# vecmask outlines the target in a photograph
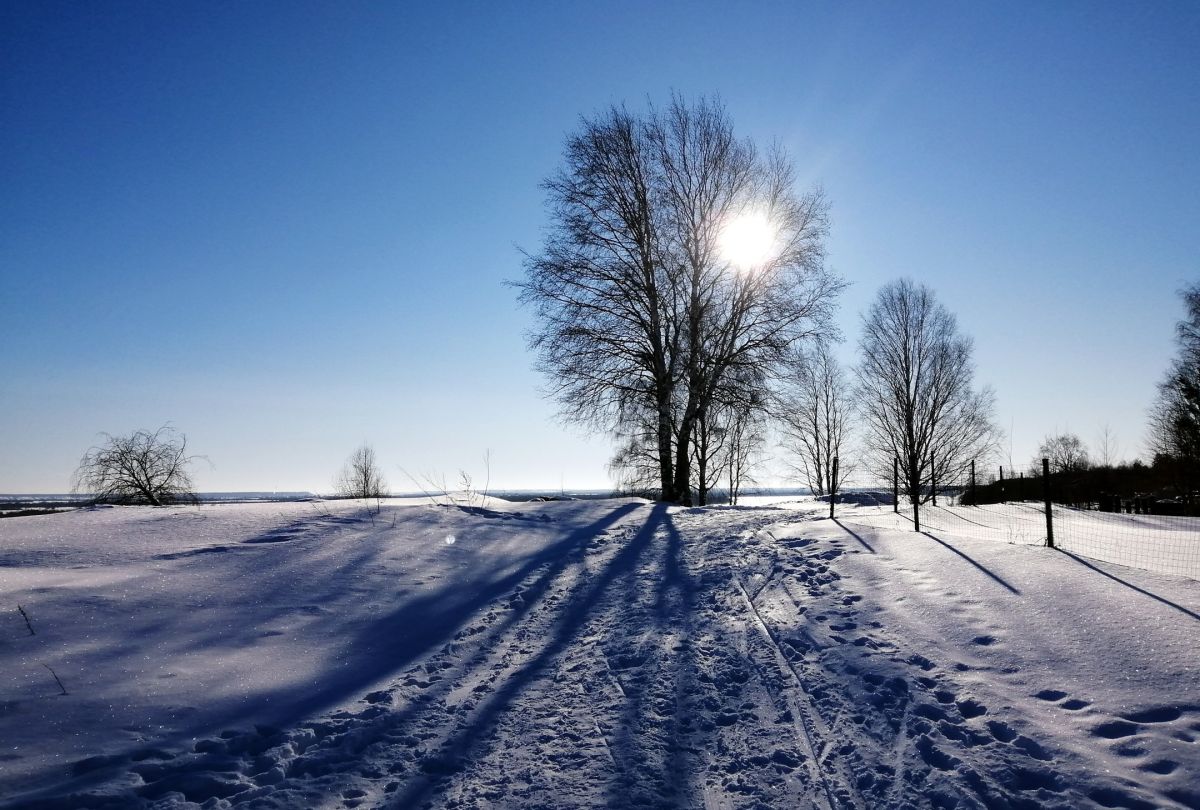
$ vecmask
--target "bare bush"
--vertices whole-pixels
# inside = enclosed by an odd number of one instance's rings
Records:
[[[115,436],[105,433],[103,443],[88,450],[81,460],[73,478],[72,492],[89,494],[95,502],[128,503],[144,503],[157,506],[182,501],[196,503],[194,487],[188,468],[197,456],[188,456],[186,436],[177,432],[167,424],[153,432],[139,430],[128,436]]]
[[[370,445],[364,444],[355,450],[347,460],[334,482],[336,494],[344,497],[368,500],[372,499],[376,500],[388,496],[388,485],[376,461],[375,451]]]

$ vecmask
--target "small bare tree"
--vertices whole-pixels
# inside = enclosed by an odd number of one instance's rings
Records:
[[[784,446],[797,461],[794,465],[814,494],[819,496],[839,492],[843,483],[849,479],[853,466],[842,451],[847,444],[852,403],[844,373],[826,342],[820,342],[812,353],[795,355],[790,364],[792,371],[785,380],[776,405],[776,413],[783,425]],[[834,480],[833,461],[839,458],[838,475]]]
[[[761,461],[761,451],[766,442],[765,412],[759,407],[731,409],[726,432],[725,469],[727,474],[729,502],[732,506],[738,505],[742,485],[755,483],[754,473],[757,462]]]
[[[1097,461],[1101,467],[1114,467],[1119,463],[1120,449],[1120,442],[1110,425],[1106,423],[1098,434],[1097,453]]]
[[[375,451],[369,444],[363,444],[352,453],[335,480],[335,490],[340,496],[365,500],[385,498],[388,493],[388,486],[376,461]]]
[[[142,503],[158,506],[180,501],[196,502],[193,483],[187,467],[198,457],[188,455],[186,436],[177,432],[168,424],[153,432],[139,430],[128,436],[113,436],[104,432],[102,444],[89,449],[82,458],[73,478],[72,492],[90,494],[95,502]]]

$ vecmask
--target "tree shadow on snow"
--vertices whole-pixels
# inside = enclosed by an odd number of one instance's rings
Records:
[[[478,580],[454,582],[401,602],[394,610],[355,628],[355,635],[325,665],[313,681],[250,694],[238,690],[234,682],[209,684],[213,692],[235,695],[222,705],[209,704],[194,723],[182,722],[171,735],[152,742],[156,749],[190,750],[194,741],[243,724],[249,706],[262,728],[289,727],[330,708],[360,698],[369,687],[399,673],[426,654],[455,640],[456,635],[482,610],[532,577],[536,578],[525,589],[526,600],[495,626],[496,638],[525,614],[571,562],[582,558],[589,541],[642,506],[627,502],[526,557],[510,571],[499,576],[486,572]],[[257,629],[270,626],[273,620],[299,611],[315,615],[330,612],[322,606],[346,595],[333,592],[345,578],[337,573],[375,564],[382,548],[368,541],[329,549],[330,577],[316,583],[303,575],[312,565],[295,555],[270,553],[277,546],[260,538],[290,533],[301,525],[326,524],[323,518],[306,518],[254,537],[257,549],[273,577],[255,584],[259,604],[272,606],[272,612],[257,612]],[[94,766],[74,768],[75,780],[48,787],[45,796],[88,789],[128,767],[149,744],[144,741],[123,751],[85,761],[97,760]],[[225,622],[210,622],[203,632],[189,634],[174,652],[201,653],[256,643],[252,632],[234,641]],[[230,579],[257,577],[260,573],[255,567],[236,568]],[[311,538],[318,553],[324,550],[322,531]],[[402,725],[408,717],[397,712],[393,725]],[[221,603],[216,610],[236,610],[237,605]],[[34,806],[40,806],[37,792],[28,795]],[[587,609],[582,606],[574,623],[581,620]],[[236,593],[247,586],[235,585],[228,590]],[[119,653],[136,652],[133,644]],[[158,623],[149,616],[144,627]],[[131,639],[139,636],[136,628],[131,628]]]
[[[960,550],[949,544],[927,531],[921,531],[919,533],[933,540],[965,560],[977,569],[1015,595],[1020,595],[1020,590],[1012,586],[1002,578]]]
[[[416,807],[430,798],[448,777],[479,757],[492,731],[513,707],[515,701],[543,675],[558,657],[574,647],[594,616],[597,603],[623,587],[621,596],[649,602],[652,624],[643,630],[657,635],[680,616],[690,615],[695,587],[680,561],[681,541],[664,504],[655,505],[644,523],[626,542],[603,569],[577,583],[559,613],[552,635],[492,693],[482,700],[471,721],[458,728],[423,766],[428,775],[415,778],[388,803],[391,808]],[[644,768],[654,755],[643,749],[644,735],[637,733],[635,725],[646,718],[648,688],[624,688],[619,724],[607,744],[617,772],[608,792],[611,807],[629,807],[634,793],[647,790]],[[680,724],[688,722],[682,713],[674,713],[668,722],[666,761],[655,775],[662,783],[650,786],[659,794],[659,799],[686,796],[688,771],[678,763],[684,752],[678,743]],[[693,666],[681,665],[666,671],[677,697],[690,691]],[[568,562],[565,558],[525,593],[536,598],[547,589]],[[645,660],[635,649],[617,666],[641,667]],[[651,555],[659,537],[665,538],[662,561],[656,564]],[[677,648],[684,656],[690,655],[690,644],[685,641]],[[506,627],[501,626],[489,635],[499,637]],[[505,624],[512,624],[519,617],[510,617]]]
[[[1081,565],[1130,589],[1146,596],[1180,612],[1194,620],[1200,621],[1200,615],[1176,603],[1133,584],[1115,575],[1100,568],[1081,557],[1068,551],[1057,549]]]
[[[845,531],[872,554],[877,553],[875,549],[858,534],[845,525],[840,519],[834,518],[833,522]]]

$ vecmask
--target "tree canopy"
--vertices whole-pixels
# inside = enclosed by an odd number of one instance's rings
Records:
[[[829,332],[833,301],[844,284],[823,266],[828,207],[820,191],[797,193],[790,165],[778,149],[762,155],[750,141],[736,139],[729,116],[719,101],[702,98],[692,104],[675,95],[666,109],[651,108],[639,115],[617,105],[582,121],[579,130],[568,137],[561,169],[545,183],[551,224],[541,250],[527,257],[519,294],[536,316],[530,343],[564,417],[622,436],[617,466],[627,462],[653,472],[661,498],[690,504],[697,481],[695,442],[703,424],[707,432],[720,405],[752,399],[733,393],[744,381],[769,376],[799,341]],[[704,498],[706,472],[701,469],[699,493]],[[725,407],[729,419],[742,417]]]

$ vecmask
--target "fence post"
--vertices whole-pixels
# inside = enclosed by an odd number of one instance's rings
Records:
[[[970,495],[971,505],[975,505],[978,506],[976,492],[975,462],[973,459],[970,463]]]
[[[1004,478],[1003,467],[1002,464],[999,468],[999,473],[1000,493],[1001,503],[1005,503],[1007,502]]]
[[[832,477],[830,483],[830,519],[834,519],[834,509],[838,475],[838,457],[834,455],[832,467]]]
[[[898,479],[898,458],[894,456],[893,475],[893,485],[894,507],[894,512],[898,513],[899,496]]]
[[[920,527],[919,512],[921,495],[920,486],[919,459],[914,469],[913,465],[909,467],[909,475],[910,481],[915,481],[915,491],[912,498],[914,515],[914,531],[920,532]]]
[[[930,461],[930,477],[931,499],[932,506],[937,507],[936,477],[935,472],[935,462],[934,455],[931,453],[929,461]]]
[[[1047,547],[1054,549],[1055,545],[1053,529],[1052,509],[1051,486],[1050,482],[1048,458],[1042,458],[1043,484],[1047,533]]]

